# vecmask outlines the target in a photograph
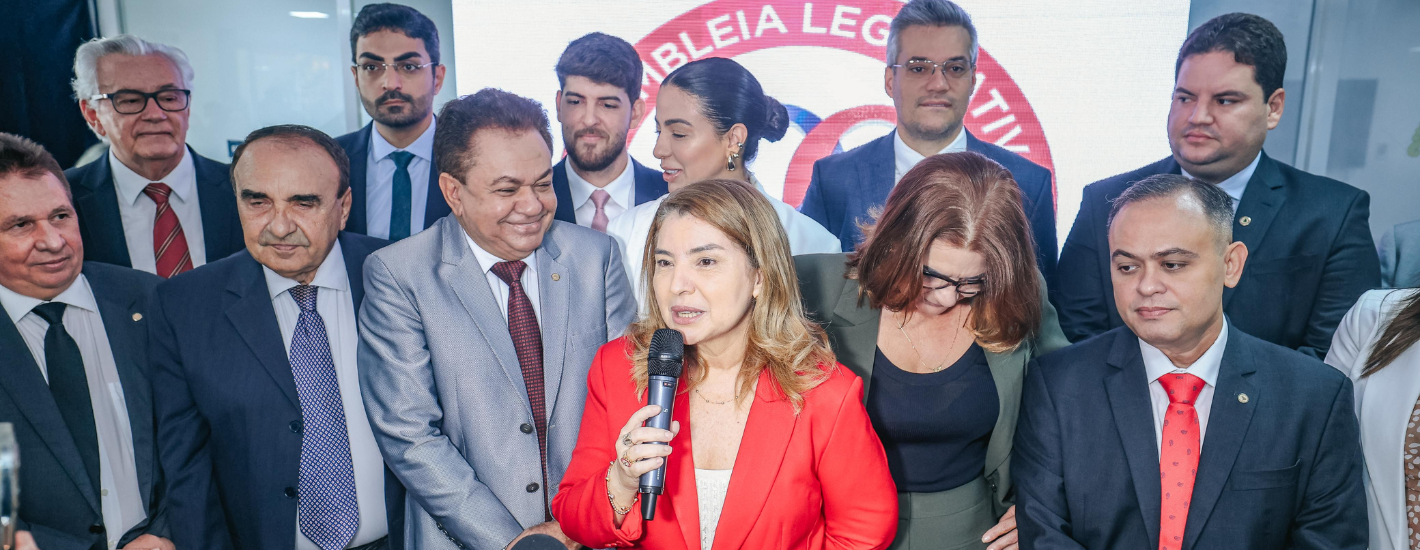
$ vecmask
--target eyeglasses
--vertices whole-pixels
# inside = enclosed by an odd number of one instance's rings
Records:
[[[371,78],[378,78],[384,75],[387,68],[393,68],[402,76],[406,77],[413,76],[421,72],[423,69],[438,64],[434,62],[422,64],[418,64],[410,62],[392,63],[369,63],[367,62],[354,65],[361,75]]]
[[[150,99],[154,100],[162,111],[173,112],[180,112],[189,107],[191,91],[184,89],[166,89],[150,93],[131,90],[121,90],[113,93],[93,95],[88,98],[92,101],[108,99],[115,111],[121,114],[136,114],[144,111]]]
[[[958,280],[942,274],[924,265],[923,270],[923,291],[932,292],[955,286],[959,298],[969,298],[978,294],[983,290],[986,279],[985,275],[981,275]]]
[[[914,80],[925,80],[931,77],[939,67],[944,75],[949,80],[959,80],[969,76],[973,68],[972,64],[965,60],[952,60],[941,63],[919,59],[913,59],[904,64],[891,65],[893,69],[905,68],[905,77]]]

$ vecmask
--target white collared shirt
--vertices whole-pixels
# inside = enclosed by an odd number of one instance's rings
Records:
[[[904,175],[919,163],[927,157],[908,146],[903,140],[899,132],[894,131],[894,140],[895,174],[894,184],[900,181]],[[967,150],[967,133],[964,127],[959,131],[957,138],[936,154],[963,152]]]
[[[67,304],[62,321],[65,329],[78,346],[85,369],[99,446],[101,513],[106,532],[108,549],[116,548],[118,539],[147,517],[138,483],[131,426],[124,392],[110,344],[95,298],[85,276],[81,274],[68,288],[51,301]],[[31,310],[45,301],[19,294],[0,285],[0,303],[20,333],[46,381],[48,377],[44,340],[50,324]],[[26,489],[43,493],[43,486]]]
[[[493,266],[505,260],[481,248],[465,231],[466,241],[480,266],[502,315],[506,322],[508,318],[508,303],[511,291],[510,286],[506,283],[492,271]],[[527,265],[520,278],[520,282],[533,307],[534,313],[540,327],[543,323],[540,309],[539,286],[537,271],[536,251],[521,260]]]
[[[325,326],[344,410],[353,468],[360,522],[351,546],[367,544],[387,535],[388,527],[385,504],[384,477],[384,463],[367,416],[361,394],[357,366],[357,347],[359,342],[353,298],[341,246],[337,240],[309,284],[317,287],[316,310]],[[264,266],[263,272],[288,357],[301,309],[288,291],[301,283],[281,276]],[[301,533],[298,518],[296,546],[297,550],[319,550],[318,546]]]
[[[366,197],[367,235],[381,238],[389,239],[391,215],[393,206],[393,179],[398,166],[390,154],[396,151],[406,151],[415,155],[407,167],[411,180],[410,236],[423,230],[427,206],[430,172],[433,168],[433,144],[437,120],[431,117],[430,124],[422,134],[407,147],[401,149],[392,145],[379,133],[378,128],[371,128],[371,144],[367,158]]]
[[[1170,402],[1167,392],[1159,381],[1162,376],[1169,374],[1192,374],[1206,383],[1193,404],[1198,416],[1200,449],[1206,434],[1211,405],[1229,333],[1228,323],[1225,319],[1219,335],[1205,353],[1191,365],[1182,368],[1175,366],[1162,351],[1140,339],[1140,346],[1149,386],[1157,442],[1161,449],[1163,423]]]
[[[600,189],[605,190],[611,197],[604,205],[604,210],[608,220],[614,219],[635,205],[635,180],[632,161],[627,156],[627,163],[620,175]],[[596,210],[595,204],[591,199],[591,194],[599,188],[588,182],[577,173],[569,156],[564,166],[567,173],[570,194],[577,224],[586,227],[590,227]]]
[[[200,267],[206,263],[204,232],[198,194],[194,161],[185,145],[182,160],[171,172],[159,180],[151,180],[137,173],[117,159],[111,147],[108,154],[111,171],[117,193],[120,216],[132,268],[156,274],[156,254],[154,246],[154,232],[157,204],[142,191],[151,183],[162,182],[172,189],[168,204],[177,216],[185,236],[193,267]]]
[[[1260,152],[1249,165],[1239,172],[1217,184],[1219,188],[1225,191],[1232,199],[1232,207],[1235,214],[1248,184],[1256,170],[1259,164],[1262,153]],[[1183,175],[1190,177],[1196,177],[1181,168]]]

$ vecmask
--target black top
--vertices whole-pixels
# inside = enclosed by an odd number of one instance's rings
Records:
[[[933,493],[959,487],[983,475],[988,442],[998,418],[1000,405],[996,387],[983,349],[974,343],[953,365],[937,373],[911,373],[898,368],[877,349],[866,409],[885,449],[890,470],[899,492]]]

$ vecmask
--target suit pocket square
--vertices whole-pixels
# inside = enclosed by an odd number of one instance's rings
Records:
[[[1234,471],[1229,478],[1228,488],[1235,491],[1256,490],[1289,487],[1295,486],[1300,470],[1300,460],[1291,467],[1276,470],[1254,471]]]

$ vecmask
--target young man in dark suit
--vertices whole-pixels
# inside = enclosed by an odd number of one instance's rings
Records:
[[[1058,292],[1052,293],[1066,336],[1075,342],[1123,325],[1110,291],[1110,250],[1107,243],[1106,220],[1110,202],[1134,182],[1155,174],[1184,174],[1216,185],[1232,197],[1235,221],[1231,232],[1251,250],[1251,261],[1238,286],[1223,293],[1224,308],[1238,328],[1261,339],[1323,358],[1339,321],[1364,291],[1380,285],[1379,262],[1369,226],[1369,194],[1339,181],[1304,172],[1272,159],[1262,151],[1267,132],[1281,120],[1286,93],[1282,86],[1287,54],[1281,33],[1269,21],[1254,15],[1233,13],[1210,20],[1191,33],[1181,48],[1176,63],[1176,83],[1167,126],[1172,155],[1151,165],[1086,186],[1078,215],[1061,253]]]
[[[890,134],[849,151],[817,160],[800,211],[825,227],[841,241],[844,252],[850,251],[863,239],[857,223],[866,219],[870,210],[884,204],[889,193],[903,175],[925,157],[941,153],[972,151],[985,155],[1008,169],[1020,186],[1037,251],[1038,266],[1054,292],[1057,243],[1052,178],[1048,170],[1004,148],[981,141],[965,129],[963,123],[977,79],[976,64],[979,45],[976,30],[967,12],[950,0],[914,0],[903,6],[890,24],[884,90],[893,99],[897,114],[897,128]]]
[[[433,153],[433,138],[437,127],[432,105],[444,82],[446,67],[440,64],[438,29],[430,19],[413,8],[393,3],[367,4],[355,18],[350,34],[353,62],[351,72],[365,109],[373,121],[359,130],[336,138],[348,157],[352,206],[346,231],[397,241],[421,231],[451,212],[438,187],[439,175]]]
[[[123,267],[84,261],[85,249],[64,175],[56,161],[42,147],[27,139],[0,132],[0,422],[11,423],[22,457],[17,528],[29,531],[41,549],[78,550],[119,548],[172,550],[163,479],[158,463],[148,373],[147,326],[148,301],[160,279],[150,274]]]
[[[1017,517],[1021,548],[1281,549],[1286,548],[1365,549],[1368,536],[1363,469],[1352,384],[1346,375],[1318,360],[1248,335],[1223,312],[1226,289],[1237,286],[1250,259],[1248,246],[1232,237],[1232,197],[1215,185],[1181,175],[1151,175],[1123,192],[1112,206],[1108,225],[1113,296],[1125,325],[1038,359],[1027,371],[1012,466],[1017,490]],[[1266,308],[1272,304],[1252,302],[1249,307]]]
[[[247,250],[161,284],[151,312],[151,357],[161,458],[170,480],[173,538],[181,548],[302,550],[402,548],[403,489],[385,468],[365,412],[358,381],[356,312],[364,296],[362,269],[365,258],[387,241],[341,231],[351,209],[347,165],[342,149],[327,135],[305,126],[275,126],[254,131],[235,152],[233,173]]]
[[[86,42],[76,50],[74,90],[82,112],[91,129],[109,144],[108,152],[95,161],[66,171],[67,180],[73,183],[73,199],[88,260],[135,268],[167,278],[241,250],[242,243],[227,165],[196,154],[185,142],[190,116],[190,83],[194,74],[183,51],[126,34]]]
[[[630,129],[640,125],[646,113],[645,101],[641,97],[642,63],[633,46],[619,38],[594,31],[571,42],[558,61],[556,71],[561,87],[557,94],[556,113],[561,126],[566,156],[553,167],[553,185],[557,200],[556,219],[605,232],[609,220],[643,203],[656,199],[668,192],[667,183],[660,171],[645,167],[630,157],[625,148]]]

